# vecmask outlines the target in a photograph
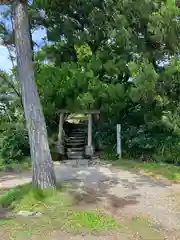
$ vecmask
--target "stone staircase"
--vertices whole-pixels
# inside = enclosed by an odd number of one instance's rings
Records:
[[[64,147],[65,145],[65,150],[68,160],[81,160],[85,159],[85,148],[87,136],[87,128],[86,124],[72,124],[71,129],[69,132],[68,136],[65,138]]]

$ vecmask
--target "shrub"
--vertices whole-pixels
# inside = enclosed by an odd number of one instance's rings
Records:
[[[153,156],[153,160],[155,160],[157,162],[164,162],[171,163],[176,165],[180,165],[180,137],[178,136],[170,136],[166,138],[158,145],[156,153]]]
[[[27,131],[23,125],[19,125],[18,124],[10,127],[6,130],[1,133],[0,142],[0,156],[2,160],[2,164],[11,164],[11,163],[16,161],[20,162],[25,156],[29,156],[30,152],[29,147],[28,136]]]

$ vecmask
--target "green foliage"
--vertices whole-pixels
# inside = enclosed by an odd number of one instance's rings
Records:
[[[164,139],[160,141],[158,141],[156,150],[153,156],[153,159],[157,162],[163,162],[172,163],[176,165],[180,165],[180,143],[179,141],[180,137],[178,136],[164,136]]]
[[[10,189],[7,193],[3,194],[0,198],[0,204],[5,207],[7,207],[11,206],[12,207],[15,203],[16,202],[22,201],[21,200],[22,198],[32,190],[33,192],[32,187],[32,185],[30,184],[24,184],[26,185],[19,186],[13,189]]]
[[[16,161],[21,161],[25,156],[29,156],[29,147],[27,131],[25,130],[24,126],[20,126],[16,125],[16,126],[9,127],[6,131],[3,132],[3,136],[1,136],[0,145],[0,157],[2,160],[4,165],[5,164],[11,164]]]
[[[32,28],[36,29],[41,25],[47,30],[47,39],[44,45],[35,54],[36,79],[48,127],[49,132],[57,133],[59,119],[58,114],[59,109],[64,108],[71,110],[94,109],[101,109],[100,124],[94,128],[95,140],[100,139],[103,143],[114,146],[116,139],[116,123],[122,123],[122,134],[123,150],[125,155],[146,160],[165,161],[180,164],[180,151],[179,147],[180,131],[180,61],[177,55],[180,51],[179,31],[180,23],[179,17],[180,9],[174,0],[158,0],[152,1],[148,0],[128,1],[105,0],[75,1],[46,1],[36,0],[29,7],[30,18]],[[14,117],[12,113],[13,105],[3,99],[8,110],[3,119],[10,121]],[[3,25],[0,30],[0,36],[6,36]],[[4,85],[3,92],[8,88]]]
[[[145,59],[145,60],[138,61],[138,63],[134,62],[134,61],[129,63],[129,68],[131,73],[132,79],[133,77],[133,82],[135,86],[131,88],[130,96],[132,97],[132,100],[139,102],[140,99],[144,101],[144,102],[148,102],[153,100],[154,94],[156,94],[156,89],[155,91],[156,84],[158,77],[158,75],[155,70],[152,64],[148,62],[149,61]]]
[[[75,45],[75,49],[77,54],[77,58],[79,62],[82,62],[87,61],[91,58],[92,54],[92,52],[89,46],[87,45],[89,44],[85,44],[83,45],[78,46],[80,47],[76,46]]]
[[[131,128],[126,129],[126,133],[123,137],[123,140],[124,148],[128,150],[124,155],[136,158],[140,158],[143,160],[153,160],[157,162],[166,162],[175,164],[179,164],[180,162],[180,154],[179,135],[174,134],[170,131],[168,132],[166,128],[167,127],[162,128],[162,124],[158,126],[157,124],[148,128],[147,127],[146,125],[142,125],[137,127],[136,128],[132,126]]]
[[[73,212],[71,216],[69,218],[68,224],[70,229],[78,231],[79,230],[84,229],[82,228],[88,229],[92,231],[108,231],[117,229],[120,227],[119,225],[113,217],[105,215],[103,212],[87,211],[80,211],[76,212]]]
[[[18,83],[13,77],[13,76],[2,71],[0,73],[0,84],[1,82],[0,89],[0,161],[1,161],[0,165],[5,167],[6,166],[12,166],[18,162],[20,162],[27,156],[29,156],[29,145],[28,138],[23,116],[21,104],[19,96],[19,92],[17,87]]]

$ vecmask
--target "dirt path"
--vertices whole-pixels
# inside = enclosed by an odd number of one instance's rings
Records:
[[[150,177],[132,173],[118,168],[109,169],[111,167],[104,166],[100,166],[84,168],[72,168],[64,166],[56,166],[56,174],[59,181],[74,179],[79,180],[79,190],[86,188],[95,190],[96,194],[94,201],[100,200],[104,199],[105,204],[107,204],[107,208],[111,207],[111,209],[114,214],[118,214],[122,212],[132,213],[137,216],[138,214],[152,219],[154,223],[169,231],[180,230],[180,213],[179,208],[176,204],[176,197],[179,192],[180,194],[180,185],[170,183],[169,181],[156,180]],[[87,198],[90,202],[90,198],[93,198],[92,191]]]
[[[170,237],[172,232],[176,232],[177,238],[171,237],[167,239],[180,239],[180,207],[178,206],[178,202],[176,198],[180,192],[180,185],[171,183],[168,181],[164,181],[156,180],[150,177],[132,173],[118,168],[112,168],[108,166],[76,167],[61,165],[55,165],[55,170],[58,182],[69,180],[73,180],[77,184],[76,193],[78,193],[81,204],[95,204],[106,209],[112,213],[117,218],[124,215],[137,216],[142,216],[151,219],[155,227],[160,228],[168,233]],[[31,173],[10,174],[0,174],[0,188],[2,189],[8,188],[31,181]]]

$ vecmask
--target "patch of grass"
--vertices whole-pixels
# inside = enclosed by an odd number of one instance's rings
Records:
[[[68,229],[72,229],[74,231],[79,231],[83,229],[87,229],[93,231],[108,231],[110,230],[119,228],[119,224],[117,222],[113,217],[105,215],[103,212],[97,211],[74,211],[76,212],[72,212],[68,219],[67,224]]]
[[[22,198],[28,194],[31,190],[31,184],[26,184],[24,185],[18,186],[9,190],[6,192],[2,192],[2,193],[0,197],[0,205],[2,205],[4,207],[13,207],[15,203],[21,201]]]
[[[0,219],[0,226],[6,225],[10,225],[12,222],[12,220],[7,219],[3,220],[5,219]]]
[[[167,178],[167,179],[175,181],[180,182],[180,167],[174,165],[162,163],[148,162],[144,162],[136,160],[124,159],[118,159],[116,155],[112,153],[108,152],[110,153],[104,153],[102,157],[102,159],[111,163],[112,165],[121,167],[122,168],[128,170],[144,170],[144,174],[147,175],[155,177],[160,179],[161,178]]]
[[[23,210],[34,210],[40,206],[44,203],[50,204],[54,203],[54,199],[56,200],[60,200],[60,198],[59,194],[61,193],[62,187],[63,186],[57,186],[57,189],[48,189],[42,190],[35,187],[30,183],[22,185],[21,185],[11,189],[0,196],[0,204],[4,207],[8,207],[12,208],[17,211],[20,209]],[[62,201],[58,201],[61,203],[62,205]]]
[[[3,221],[5,220],[0,221],[0,233],[1,231],[1,226],[7,228],[7,231],[10,232],[14,239],[27,239],[25,238],[21,238],[27,236],[27,234],[35,235],[41,234],[41,236],[45,236],[46,233],[55,230],[59,231],[64,230],[70,232],[78,232],[83,230],[90,231],[108,231],[117,228],[118,226],[117,222],[112,217],[108,216],[102,212],[95,211],[77,210],[74,205],[74,200],[72,195],[68,191],[69,187],[58,186],[56,190],[52,189],[41,190],[33,187],[31,184],[27,184],[11,189],[7,192],[3,193],[0,197],[0,205],[12,209],[12,215],[21,210],[24,210],[37,212],[41,212],[43,214],[39,217],[19,217],[17,216],[11,220]]]
[[[145,162],[138,162],[131,160],[121,160],[123,161],[119,161],[119,164],[123,165],[121,166],[128,169],[130,168],[133,169],[137,169],[141,170],[141,169],[146,171],[144,174],[153,176],[159,178],[159,179],[163,177],[163,178],[167,178],[167,179],[179,182],[180,180],[180,167],[168,164],[161,163]]]

